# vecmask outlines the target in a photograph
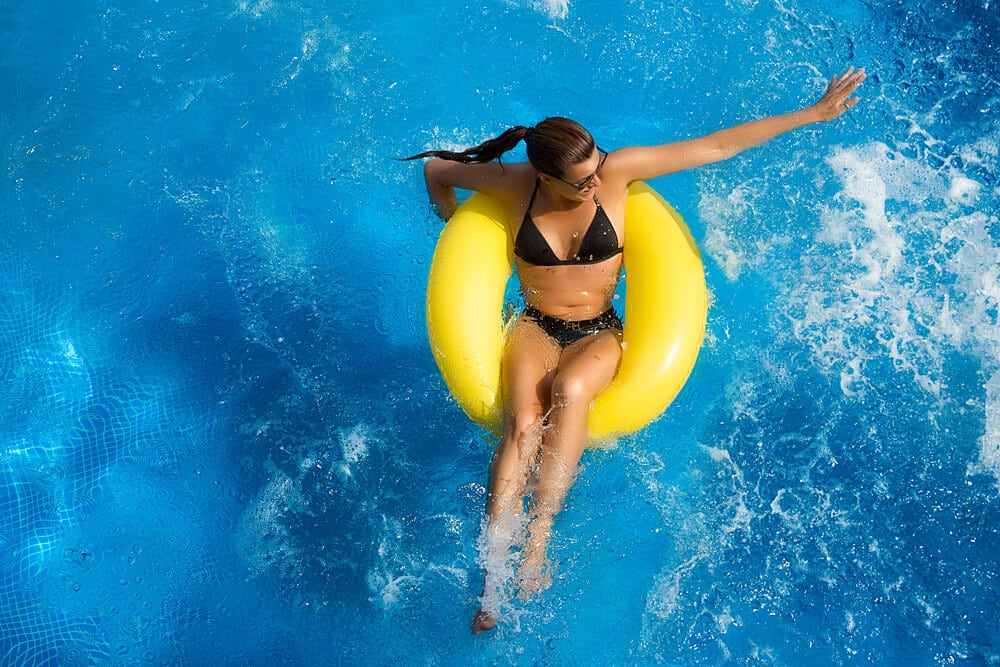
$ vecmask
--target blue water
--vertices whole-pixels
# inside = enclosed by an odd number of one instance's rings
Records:
[[[1000,128],[1000,22],[995,1],[713,0],[704,3],[511,0],[400,7],[391,2],[108,2],[0,2],[0,230],[0,663],[14,665],[113,664],[341,664],[1000,665]],[[687,387],[663,417],[613,450],[589,452],[555,530],[555,585],[532,602],[511,604],[494,634],[474,638],[468,630],[481,580],[475,551],[491,445],[450,400],[428,351],[423,325],[423,287],[440,224],[430,215],[417,165],[390,159],[429,148],[470,145],[509,126],[567,114],[587,125],[604,148],[681,139],[813,101],[827,78],[850,62],[870,69],[860,104],[837,123],[798,131],[729,161],[653,183],[685,216],[703,250],[712,300],[706,344]]]

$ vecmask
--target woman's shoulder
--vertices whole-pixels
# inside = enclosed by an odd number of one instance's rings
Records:
[[[509,173],[508,181],[514,190],[522,190],[525,184],[533,184],[537,178],[538,174],[532,165],[528,162],[519,162],[515,163],[503,163],[502,168]]]
[[[496,182],[494,190],[489,193],[512,205],[524,204],[530,196],[538,177],[537,173],[530,163],[526,162],[504,163],[497,166],[503,170],[503,176]]]

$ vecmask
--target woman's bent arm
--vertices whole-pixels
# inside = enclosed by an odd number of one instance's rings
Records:
[[[459,205],[456,188],[484,193],[503,198],[507,197],[514,188],[517,181],[517,176],[523,172],[523,165],[518,163],[502,165],[498,162],[478,163],[464,163],[437,158],[432,158],[424,164],[424,174],[427,190],[436,213],[443,220],[449,219]]]

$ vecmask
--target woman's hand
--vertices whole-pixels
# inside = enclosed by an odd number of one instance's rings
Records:
[[[459,207],[460,203],[454,188],[442,188],[429,189],[431,200],[431,210],[437,217],[446,222],[452,217]]]
[[[835,119],[859,102],[859,97],[850,97],[867,77],[864,67],[857,70],[850,66],[843,74],[834,76],[831,80],[825,93],[820,100],[809,109],[816,115],[818,121],[827,121]]]

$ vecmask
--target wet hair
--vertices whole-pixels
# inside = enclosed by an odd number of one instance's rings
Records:
[[[561,177],[567,168],[584,161],[591,156],[595,148],[595,143],[590,133],[577,122],[563,117],[549,117],[532,127],[518,126],[510,128],[497,137],[460,152],[446,151],[428,151],[402,159],[411,160],[428,157],[433,157],[465,163],[484,163],[496,160],[502,162],[502,155],[511,150],[521,141],[525,142],[528,160],[538,172]]]

